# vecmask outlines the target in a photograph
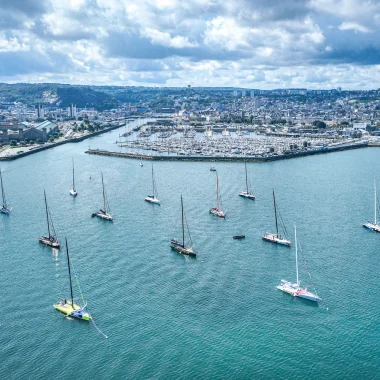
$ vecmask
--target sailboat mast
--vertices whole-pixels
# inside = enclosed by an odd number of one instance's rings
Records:
[[[155,197],[155,193],[154,178],[153,163],[152,164],[152,188],[153,194],[152,192],[153,198]]]
[[[279,235],[278,231],[278,227],[277,212],[275,197],[274,190],[273,191],[273,198],[274,204],[275,218],[276,228],[276,232],[277,236]]]
[[[376,194],[376,183],[374,180],[374,224],[376,224],[377,213],[376,212],[377,205]]]
[[[74,172],[74,161],[72,162],[73,166],[73,188],[75,191],[75,187]]]
[[[72,306],[74,309],[73,292],[72,286],[71,269],[69,255],[67,239],[66,237],[66,250],[67,256],[68,268],[70,284],[70,288],[71,300]]]
[[[6,206],[6,202],[4,190],[3,185],[3,183],[1,171],[0,169],[0,174],[1,188],[2,194],[3,206],[7,207]]]
[[[299,281],[298,268],[298,249],[296,230],[296,225],[294,222],[295,234],[295,244],[296,260],[296,280],[297,286],[299,285]]]
[[[245,161],[245,169],[246,183],[246,190],[247,188],[246,192],[248,193],[248,187],[247,172],[247,166]]]
[[[104,187],[103,174],[101,173],[102,182],[103,194],[104,207],[104,211],[105,213],[107,212],[106,208],[106,204],[105,191]]]
[[[185,244],[184,229],[184,213],[183,202],[182,193],[181,195],[181,209],[182,225],[182,245],[184,248]]]
[[[218,180],[218,174],[216,171],[216,195],[217,209],[219,209],[219,195]]]
[[[44,192],[45,206],[46,212],[47,224],[48,230],[48,234],[50,240],[51,235],[50,233],[50,229],[49,216],[47,202],[45,189]]]

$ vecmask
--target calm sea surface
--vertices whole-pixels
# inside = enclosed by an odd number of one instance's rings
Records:
[[[380,376],[380,330],[379,326],[380,284],[380,235],[364,229],[362,223],[373,218],[373,179],[380,183],[379,148],[370,148],[269,163],[248,163],[247,167],[256,202],[238,198],[239,191],[244,190],[244,165],[237,163],[216,163],[220,181],[220,190],[227,218],[223,220],[209,214],[209,208],[215,206],[215,173],[209,171],[210,163],[171,162],[155,162],[155,174],[161,206],[146,203],[143,198],[151,192],[151,165],[147,161],[141,168],[138,161],[88,155],[83,152],[89,147],[115,149],[120,129],[76,144],[68,144],[14,161],[1,163],[6,194],[13,209],[10,218],[0,214],[0,255],[2,316],[0,320],[0,378],[26,379],[51,378],[112,379],[128,378],[145,379],[209,379],[288,378],[295,379],[376,378]],[[295,249],[270,244],[260,239],[264,232],[274,232],[272,188],[289,233],[296,220],[298,237],[306,257],[317,292],[324,301],[318,306],[275,290],[281,279],[295,280]],[[73,263],[91,314],[99,328],[109,339],[104,338],[91,323],[67,319],[53,308],[53,304],[69,294],[66,258],[63,249],[57,253],[39,244],[37,238],[47,232],[43,196],[45,188],[54,224],[61,241],[67,236]],[[180,237],[180,193],[183,195],[186,216],[198,257],[193,260],[170,250],[169,238]],[[102,205],[101,172],[103,172],[114,224],[89,216]],[[75,199],[70,196],[72,157],[76,166],[76,185],[79,195]],[[300,279],[308,286],[309,277],[300,256]],[[246,234],[245,241],[232,240],[232,234]]]

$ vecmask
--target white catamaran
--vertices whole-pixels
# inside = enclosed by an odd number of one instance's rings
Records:
[[[239,194],[239,196],[252,200],[255,200],[255,196],[249,191],[248,183],[247,170],[247,166],[245,161],[245,175],[246,187],[246,191],[241,191]]]
[[[363,227],[376,232],[380,232],[380,225],[377,224],[377,202],[376,187],[376,183],[374,180],[374,222],[366,221],[363,225]]]
[[[151,170],[152,178],[152,195],[148,195],[144,200],[151,203],[160,205],[160,200],[158,199],[158,195],[156,183],[154,178],[154,174],[153,163],[152,164],[152,172]]]
[[[209,211],[211,213],[219,217],[224,218],[226,217],[225,213],[226,212],[222,211],[219,198],[219,191],[218,174],[216,170],[216,207],[211,208]]]
[[[76,197],[78,193],[77,192],[75,186],[74,168],[74,160],[72,163],[72,189],[70,189],[70,194],[74,197]]]
[[[186,247],[185,242],[185,220],[183,203],[182,194],[181,196],[181,210],[182,232],[182,241],[178,241],[177,239],[173,238],[170,240],[171,248],[181,254],[191,256],[195,258],[197,254],[194,250],[192,246],[192,245],[191,237],[188,229],[188,233],[190,242],[190,246]]]
[[[276,234],[272,233],[266,232],[262,238],[264,240],[274,243],[282,245],[288,246],[292,245],[290,241],[284,238],[279,234],[278,221],[278,212],[275,197],[274,190],[273,192],[273,196],[274,208],[275,216]],[[286,230],[283,224],[284,223],[282,223],[283,229],[286,234]],[[282,222],[282,218],[281,221]]]
[[[113,217],[110,213],[110,208],[108,202],[104,185],[103,174],[101,173],[102,184],[103,196],[103,209],[98,210],[100,211],[95,212],[90,216],[92,217],[96,217],[109,221],[113,221]]]
[[[292,283],[286,280],[281,280],[281,284],[277,286],[277,289],[289,294],[295,297],[297,297],[312,301],[317,302],[321,301],[321,299],[318,295],[307,290],[307,288],[302,288],[300,285],[298,269],[298,248],[296,230],[296,225],[294,225],[295,231],[295,246],[296,268],[296,283]]]

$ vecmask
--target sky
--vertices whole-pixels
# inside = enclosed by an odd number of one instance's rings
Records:
[[[134,0],[0,0],[0,82],[63,83],[96,85],[155,86],[234,87],[267,89],[288,88],[329,89],[339,87],[346,89],[380,89],[380,0]]]

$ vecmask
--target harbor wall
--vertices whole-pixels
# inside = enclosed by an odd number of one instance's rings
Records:
[[[347,150],[365,148],[369,146],[367,142],[363,143],[333,147],[310,151],[304,151],[274,156],[254,157],[256,156],[238,156],[234,157],[214,156],[187,156],[183,155],[175,156],[170,156],[152,155],[129,152],[114,152],[105,150],[93,149],[89,149],[84,153],[90,154],[113,157],[129,158],[141,160],[166,161],[198,161],[205,162],[203,161],[216,162],[232,162],[236,161],[247,162],[265,162],[281,160],[301,157]]]

